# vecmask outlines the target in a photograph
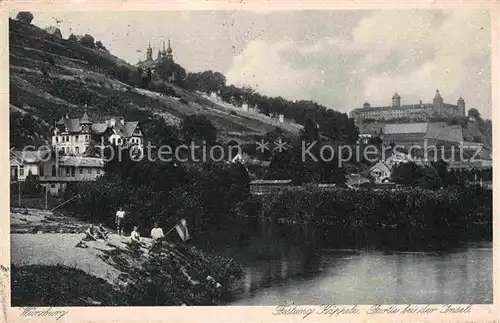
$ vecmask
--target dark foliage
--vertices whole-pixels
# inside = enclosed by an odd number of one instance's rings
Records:
[[[205,141],[208,145],[215,143],[217,135],[217,130],[213,124],[205,116],[199,115],[187,115],[182,121],[180,125],[180,131],[186,142],[190,142],[194,140],[201,140]]]
[[[33,14],[30,12],[24,11],[22,11],[17,14],[16,19],[21,22],[27,24],[31,24],[31,23],[34,18]]]

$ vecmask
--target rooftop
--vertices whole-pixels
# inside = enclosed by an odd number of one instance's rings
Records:
[[[250,181],[250,185],[282,185],[291,184],[292,182],[292,180],[255,180],[251,182]]]
[[[60,125],[64,124],[68,128],[69,132],[73,132],[76,133],[81,131],[81,124],[91,124],[91,128],[92,132],[99,134],[103,133],[110,126],[105,122],[92,122],[86,113],[80,118],[62,118],[56,123]],[[123,125],[119,122],[116,122],[114,129],[122,136],[126,137],[130,137],[139,125],[139,121],[126,121]],[[120,116],[118,117],[112,117],[109,119],[124,119]]]
[[[90,167],[104,167],[104,160],[100,158],[87,157],[75,156],[60,156],[59,159],[59,163],[60,165],[69,166]]]
[[[384,134],[392,134],[413,133],[426,133],[427,129],[428,123],[403,123],[401,124],[386,124],[384,130]]]
[[[391,124],[386,124],[384,130],[384,135],[405,134],[425,134],[425,139],[432,139],[450,142],[457,143],[463,142],[463,134],[462,129],[460,125],[455,125],[451,126],[444,122],[436,122],[430,123],[413,123]]]
[[[49,153],[49,151],[45,151],[45,152],[37,150],[15,150],[10,153],[20,160],[25,163],[36,163],[38,162]]]

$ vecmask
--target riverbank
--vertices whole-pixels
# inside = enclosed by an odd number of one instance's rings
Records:
[[[368,246],[387,247],[403,246],[405,248],[437,249],[456,244],[461,241],[478,238],[485,239],[492,239],[492,228],[493,200],[491,191],[478,188],[462,188],[458,187],[436,190],[409,187],[395,190],[360,190],[336,189],[327,192],[313,189],[262,196],[257,196],[248,201],[242,209],[246,210],[247,218],[255,220],[267,222],[273,225],[292,226],[297,232],[308,231],[307,227],[320,228],[324,234],[324,243],[334,247],[343,242],[349,242],[351,248]]]
[[[76,247],[89,224],[66,216],[38,210],[15,210],[11,211],[11,228],[12,306],[79,306],[100,305],[104,306],[212,305],[225,304],[230,297],[231,284],[241,274],[242,268],[231,259],[203,252],[190,245],[165,243],[160,253],[154,256],[147,253],[151,240],[144,237],[144,246],[135,247],[128,244],[129,238],[111,234],[107,242],[102,240],[86,242],[87,248]]]

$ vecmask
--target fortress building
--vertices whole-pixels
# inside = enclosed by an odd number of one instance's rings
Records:
[[[355,119],[356,123],[365,120],[373,120],[378,121],[396,119],[407,118],[412,121],[425,121],[430,118],[441,117],[449,118],[456,117],[465,117],[465,101],[460,97],[458,100],[456,105],[444,103],[438,89],[431,103],[422,103],[422,101],[416,104],[401,105],[401,98],[399,94],[395,93],[392,98],[392,106],[385,106],[371,107],[369,103],[365,102],[362,108],[355,109],[350,112],[350,117]]]

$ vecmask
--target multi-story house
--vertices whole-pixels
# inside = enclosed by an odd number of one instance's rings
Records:
[[[39,175],[39,181],[41,185],[47,187],[51,195],[58,195],[65,189],[68,183],[71,183],[85,181],[93,181],[98,177],[104,174],[104,160],[100,158],[77,156],[58,156],[53,153],[50,159],[41,164]]]
[[[56,123],[53,131],[52,140],[52,146],[64,155],[73,155],[77,156],[84,155],[89,155],[88,151],[90,147],[102,148],[107,145],[115,145],[128,148],[133,147],[142,149],[144,144],[143,139],[143,134],[138,121],[125,121],[123,117],[112,117],[104,122],[92,122],[86,113],[80,118],[70,118],[67,116]]]

